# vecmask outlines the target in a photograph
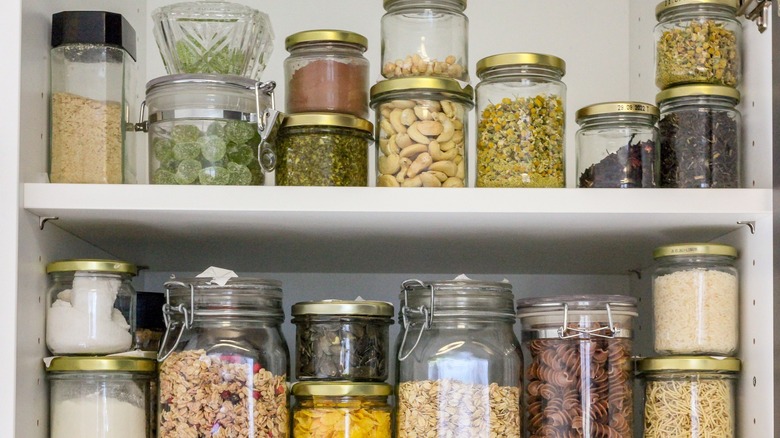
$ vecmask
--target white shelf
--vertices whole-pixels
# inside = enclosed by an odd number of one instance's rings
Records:
[[[772,215],[771,189],[686,190],[556,189],[410,189],[286,187],[206,187],[192,186],[24,184],[23,208],[40,217],[58,217],[46,225],[59,227],[109,253],[157,271],[198,269],[208,265],[224,265],[251,272],[454,272],[574,274],[619,274],[647,267],[652,261],[652,249],[659,245],[684,240],[710,241],[745,226],[738,222],[761,220]]]

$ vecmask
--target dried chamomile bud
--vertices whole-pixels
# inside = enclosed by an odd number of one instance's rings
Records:
[[[178,165],[175,177],[175,179],[178,184],[191,184],[196,180],[202,167],[200,162],[195,159],[185,159]]]
[[[221,137],[209,135],[200,138],[197,142],[198,145],[203,158],[209,161],[214,162],[221,160],[224,156],[226,152],[226,143]]]
[[[179,124],[174,127],[171,134],[171,138],[174,143],[180,143],[195,142],[202,134],[200,130],[197,126],[191,125]]]
[[[198,179],[202,185],[228,185],[230,182],[230,172],[226,168],[218,166],[205,167],[198,172]]]

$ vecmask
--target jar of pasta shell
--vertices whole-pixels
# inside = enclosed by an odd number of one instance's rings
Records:
[[[736,387],[741,366],[740,359],[731,357],[683,356],[667,356],[642,359],[637,362],[637,371],[644,384],[644,433],[643,438],[689,437],[694,438],[714,437],[723,438],[732,438],[736,436]]]
[[[443,437],[489,436],[520,438],[521,432],[522,353],[512,327],[516,323],[511,285],[506,282],[490,282],[465,279],[425,282],[417,280],[408,280],[403,283],[400,296],[401,304],[399,319],[403,324],[397,345],[397,438],[434,436]]]
[[[522,340],[526,357],[525,382],[526,436],[632,437],[633,406],[632,395],[632,341],[634,320],[637,316],[636,298],[617,295],[583,295],[520,299],[517,303],[517,315],[522,324]]]

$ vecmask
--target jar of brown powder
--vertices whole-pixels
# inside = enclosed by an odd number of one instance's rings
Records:
[[[293,34],[286,38],[285,45],[290,54],[284,63],[286,83],[285,102],[286,113],[315,112],[333,112],[350,114],[360,118],[368,119],[369,62],[363,55],[367,48],[367,40],[364,36],[351,32],[339,30],[310,30]]]

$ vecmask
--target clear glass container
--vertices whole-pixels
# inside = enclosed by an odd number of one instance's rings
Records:
[[[738,348],[739,332],[739,275],[736,265],[737,249],[728,245],[707,243],[683,243],[659,247],[653,253],[656,263],[652,278],[654,329],[654,348],[657,354],[685,355],[710,354],[727,356],[735,354]]]
[[[477,114],[477,164],[476,187],[565,187],[565,124],[566,86],[561,80],[565,73],[565,62],[560,58],[550,55],[531,53],[508,53],[485,57],[477,63],[477,76],[481,79],[476,88]]]
[[[157,78],[149,82],[146,91],[146,106],[148,110],[149,172],[151,184],[212,185],[263,185],[265,180],[263,165],[270,166],[267,162],[259,162],[258,155],[265,157],[270,155],[257,129],[258,115],[273,107],[274,82],[260,83],[240,76],[208,75],[172,75]]]
[[[728,87],[704,85],[687,85],[668,89],[658,94],[656,98],[660,111],[659,129],[660,133],[660,188],[740,188],[741,184],[742,118],[736,107],[740,100],[740,93],[735,89]]]
[[[275,172],[276,186],[368,186],[369,160],[369,150],[373,142],[373,125],[367,120],[346,114],[324,113],[302,113],[285,116],[276,138],[275,148],[277,161]]]
[[[301,380],[339,380],[362,381],[384,381],[388,378],[389,342],[389,327],[393,322],[393,305],[387,302],[373,301],[324,300],[296,303],[291,309],[292,321],[296,326],[296,379]]]
[[[738,436],[736,426],[737,383],[741,366],[739,359],[733,358],[696,356],[669,356],[642,359],[637,362],[637,370],[644,383],[644,396],[642,403],[644,410],[643,438],[685,437],[696,438],[714,437],[723,438],[732,438]]]
[[[138,273],[135,265],[121,261],[93,259],[56,260],[45,267],[51,283],[47,293],[46,330],[46,345],[53,355],[92,355],[124,352],[133,348],[135,320],[136,294],[130,280]]]
[[[370,89],[371,105],[376,117],[375,123],[377,148],[376,156],[377,176],[376,186],[384,187],[467,187],[467,163],[468,113],[473,106],[473,88],[451,79],[422,77],[391,79],[379,82]]]
[[[580,127],[576,134],[577,172],[577,187],[586,188],[651,188],[656,186],[658,167],[658,150],[659,134],[656,125],[659,115],[658,107],[642,102],[607,102],[587,106],[576,112],[576,120]]]
[[[289,373],[289,351],[281,329],[284,318],[281,284],[277,281],[248,278],[231,278],[224,286],[213,283],[211,278],[182,278],[166,282],[166,303],[164,310],[167,327],[158,356],[160,362],[160,377],[158,438],[179,438],[185,436],[210,436],[287,437],[289,432],[287,377]]]
[[[137,297],[135,333],[135,347],[140,350],[156,353],[159,349],[161,340],[166,328],[162,311],[163,305],[166,303],[164,294],[157,292],[143,292],[139,291],[135,293]]]
[[[656,72],[656,85],[662,90],[675,85],[698,83],[736,87],[740,85],[742,77],[742,26],[736,15],[738,4],[738,0],[679,0],[675,1],[662,1],[656,8],[656,15],[658,23],[654,28]]]
[[[153,404],[154,394],[152,384],[156,376],[157,363],[154,359],[115,356],[111,357],[56,357],[47,366],[50,394],[49,402],[50,414],[50,438],[154,438],[153,428],[154,418]]]
[[[126,135],[127,114],[134,114],[134,76],[136,49],[135,31],[123,16],[115,13],[96,11],[64,11],[52,15],[50,70],[51,91],[50,110],[49,178],[51,183],[79,183],[102,184],[136,183],[136,153],[132,135]]]
[[[478,437],[521,437],[521,401],[523,358],[512,326],[516,323],[511,285],[506,282],[490,282],[457,279],[450,281],[422,282],[418,280],[407,280],[402,285],[399,321],[403,322],[397,349],[397,438],[429,436]]]
[[[154,36],[168,74],[209,74],[245,76],[254,80],[259,80],[267,64],[273,49],[273,41],[274,37],[270,19],[267,14],[244,5],[220,0],[173,3],[156,9],[151,14],[154,25],[153,30]]]
[[[349,114],[364,119],[369,117],[368,99],[369,81],[369,62],[363,55],[368,46],[368,40],[364,36],[348,31],[323,29],[299,32],[288,37],[285,41],[286,47],[290,54],[284,61],[284,69],[286,82],[285,95],[285,111],[289,114],[305,112],[331,112]]]
[[[633,407],[632,403],[633,373],[631,358],[634,320],[637,316],[636,298],[617,295],[583,295],[520,299],[517,303],[517,315],[522,324],[522,337],[526,360],[525,378],[526,436],[633,437]]]
[[[383,0],[385,12],[381,19],[381,46],[382,76],[387,79],[400,77],[421,76],[445,77],[468,82],[468,19],[464,14],[467,4],[467,0]]]
[[[390,438],[392,430],[391,421],[392,410],[388,402],[388,397],[392,395],[392,386],[384,383],[324,382],[300,382],[293,385],[292,392],[297,400],[292,412],[292,438],[332,437],[349,438]]]

